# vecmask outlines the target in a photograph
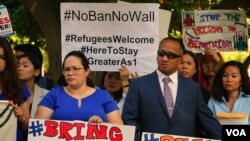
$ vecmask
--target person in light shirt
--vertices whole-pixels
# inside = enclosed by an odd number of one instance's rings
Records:
[[[242,65],[242,63],[235,61],[229,61],[224,64],[219,70],[217,74],[213,83],[212,91],[211,92],[212,96],[209,101],[208,104],[209,108],[211,109],[215,116],[216,116],[217,113],[245,113],[249,115],[250,113],[250,87],[249,76],[248,76],[246,68]],[[248,118],[248,124],[250,124],[250,115]]]
[[[32,53],[26,53],[18,57],[17,66],[18,77],[22,82],[26,84],[28,88],[31,95],[28,100],[28,101],[30,108],[31,114],[30,112],[31,118],[35,118],[34,117],[38,104],[40,101],[48,91],[49,90],[44,89],[37,85],[37,83],[39,80],[41,76],[42,61],[36,54]]]

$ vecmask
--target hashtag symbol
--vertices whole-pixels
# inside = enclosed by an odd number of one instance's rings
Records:
[[[66,10],[65,14],[64,12],[64,17],[65,21],[69,21],[69,20],[71,17],[71,11],[70,10]]]
[[[34,137],[36,137],[38,133],[38,136],[41,136],[41,134],[43,130],[43,124],[40,124],[39,121],[34,122],[33,120],[31,123],[31,126],[29,128],[29,134],[33,134]]]
[[[82,52],[85,53],[86,51],[86,47],[83,47]]]
[[[70,40],[70,34],[67,34],[65,37],[65,42],[69,42]]]
[[[150,134],[150,138],[148,138],[148,134],[144,134],[145,141],[159,141],[159,138],[154,138],[154,134]]]

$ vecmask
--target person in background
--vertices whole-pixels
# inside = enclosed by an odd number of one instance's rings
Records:
[[[195,54],[193,52],[185,50],[182,56],[181,62],[180,62],[178,66],[178,70],[179,74],[180,74],[185,77],[189,79],[196,81],[194,82],[198,82],[199,67],[198,62],[198,61]],[[199,119],[197,119],[196,122],[196,126],[195,135],[196,137],[207,138],[207,137],[202,127],[201,123]]]
[[[202,56],[201,55],[199,68],[200,66],[199,70],[198,81],[202,88],[204,97],[205,97],[206,103],[207,103],[210,97],[211,93],[211,89],[214,78],[217,72],[221,66],[224,62],[222,58],[222,57],[219,52],[215,52],[217,51],[213,48],[208,48],[208,50],[207,48]]]
[[[208,104],[209,107],[215,115],[218,113],[245,113],[249,115],[250,115],[250,87],[249,77],[246,69],[243,65],[242,63],[235,61],[229,61],[222,65],[222,66],[219,70],[214,80],[212,90],[211,92],[212,96],[209,101]],[[250,124],[250,116],[248,118],[248,124]]]
[[[65,79],[68,85],[54,88],[48,92],[42,100],[39,105],[36,113],[35,118],[43,119],[66,120],[78,120],[87,121],[91,123],[97,123],[106,122],[116,124],[123,124],[118,108],[115,102],[110,95],[104,90],[93,88],[86,84],[87,78],[90,72],[89,64],[87,58],[82,52],[78,51],[72,51],[66,55],[63,64],[63,72]]]
[[[158,67],[156,71],[150,74],[131,80],[129,90],[124,104],[122,116],[123,120],[126,125],[131,125],[136,126],[136,132],[135,141],[141,141],[141,132],[147,132],[167,134],[187,136],[195,136],[196,120],[199,119],[204,130],[210,138],[221,139],[221,126],[217,119],[213,117],[212,113],[205,103],[202,97],[200,85],[194,81],[186,78],[178,74],[177,69],[181,59],[184,49],[182,42],[179,39],[168,37],[160,41],[157,57],[157,61]]]
[[[14,113],[17,118],[18,122],[17,133],[17,141],[23,141],[27,140],[27,130],[30,116],[29,113],[29,108],[27,100],[30,96],[30,94],[26,86],[21,84],[21,83],[18,78],[17,73],[16,63],[12,49],[10,45],[6,40],[5,38],[0,37],[0,100],[13,100],[14,104]]]
[[[178,71],[181,75],[185,77],[193,80],[197,82],[198,80],[198,76],[199,68],[198,61],[194,53],[190,51],[185,51],[182,56],[181,62],[179,63],[178,67]]]
[[[102,77],[101,80],[101,87],[99,88],[107,90],[111,95],[116,102],[119,108],[121,114],[122,112],[122,111],[124,103],[129,87],[129,77],[130,73],[127,67],[122,65],[119,69],[119,72],[104,72]],[[132,77],[133,78],[139,77],[138,76],[138,74],[136,73],[131,73]]]
[[[45,89],[38,86],[37,83],[39,80],[41,76],[42,60],[35,54],[30,53],[26,53],[18,57],[17,66],[17,70],[19,79],[24,83],[25,83],[28,88],[31,95],[31,97],[29,97],[28,101],[31,111],[31,118],[35,118],[34,117],[38,104],[44,96],[44,95],[49,91]]]
[[[19,44],[14,47],[15,52],[16,60],[18,60],[18,58],[22,55],[26,53],[36,54],[39,59],[43,62],[43,58],[42,54],[40,50],[37,46],[29,44]],[[56,85],[53,80],[50,79],[41,75],[38,81],[37,80],[37,85],[45,89],[49,90],[54,87],[56,86]],[[42,72],[41,73],[42,75]]]

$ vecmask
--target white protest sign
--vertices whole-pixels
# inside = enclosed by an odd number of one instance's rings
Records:
[[[183,12],[182,22],[183,24],[183,39],[186,49],[196,53],[201,53],[207,48],[214,48],[218,51],[247,51],[248,49],[247,43],[248,35],[247,23],[246,19],[246,15],[244,11],[236,10],[203,10],[201,11],[187,11]]]
[[[61,3],[61,25],[62,55],[62,60],[67,53],[73,50],[78,50],[83,52],[88,58],[91,70],[98,71],[116,71],[123,65],[127,65],[131,71],[142,72],[153,72],[156,68],[156,58],[158,47],[158,42],[159,38],[158,34],[159,18],[158,19],[159,11],[158,4],[148,3],[124,4],[126,3]]]
[[[171,13],[172,15],[171,11],[160,9],[159,10],[159,32],[160,40],[166,37],[168,37],[169,23],[170,25]]]
[[[118,125],[105,123],[99,124],[90,124],[86,122],[80,121],[74,121],[50,120],[34,119],[30,119],[29,123],[28,136],[28,141],[55,141],[76,140],[80,140],[91,141],[95,140],[102,141],[130,141],[134,140],[135,127],[133,126]]]
[[[182,136],[176,135],[164,134],[152,133],[144,132],[142,133],[142,137],[141,141],[157,141],[155,140],[160,141],[220,141],[218,140],[203,138],[196,137]]]
[[[11,23],[7,9],[4,5],[0,5],[0,37],[5,37],[9,36],[13,34],[13,31]]]
[[[14,113],[14,109],[13,102],[12,100],[0,100],[0,137],[1,141],[16,141],[16,137],[17,123],[17,119]]]
[[[159,9],[159,34],[160,40],[166,37],[168,37],[169,23],[170,25],[171,16],[172,12],[164,9]],[[118,0],[118,3],[124,3],[128,4],[128,2]],[[131,4],[133,4],[132,2]]]

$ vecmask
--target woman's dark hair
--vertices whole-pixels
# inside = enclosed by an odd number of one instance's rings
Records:
[[[195,53],[191,52],[192,51],[185,50],[183,54],[183,55],[187,55],[191,56],[191,57],[193,60],[195,64],[196,73],[192,76],[192,80],[196,81],[197,83],[198,81],[199,67],[198,61],[196,56]]]
[[[76,56],[74,57],[80,58],[82,66],[83,66],[85,71],[89,69],[89,65],[87,57],[84,55],[85,54],[79,51],[72,51],[68,53],[65,57],[63,63],[62,67],[63,66],[64,69],[64,64],[66,59],[71,56]],[[65,80],[64,75],[63,76],[62,74],[57,82],[58,84],[62,86],[66,86],[67,84]],[[95,88],[95,85],[92,80],[88,77],[86,79],[86,84],[91,87],[94,88]]]
[[[250,55],[249,55],[246,60],[245,60],[243,64],[246,69],[248,69],[250,64]]]
[[[19,63],[20,59],[23,58],[27,57],[31,62],[34,67],[35,71],[36,70],[38,69],[40,72],[40,74],[39,75],[35,77],[35,83],[37,83],[41,76],[42,66],[42,60],[37,55],[32,53],[27,53],[26,51],[26,53],[18,57],[18,59],[17,63]]]
[[[18,78],[16,64],[14,56],[12,49],[10,45],[6,40],[5,38],[0,37],[0,48],[2,48],[4,52],[4,56],[0,59],[4,59],[6,64],[5,69],[1,72],[0,73],[0,82],[2,90],[2,94],[4,94],[5,95],[7,100],[13,100],[15,104],[21,105],[20,104],[22,103],[23,93],[21,86],[21,84]]]
[[[238,68],[241,76],[241,92],[242,90],[245,94],[250,95],[250,87],[249,77],[246,69],[243,65],[242,63],[235,61],[231,61],[224,63],[221,67],[216,75],[213,83],[212,90],[211,92],[214,98],[219,101],[222,101],[222,97],[224,96],[226,101],[230,100],[226,93],[225,89],[223,87],[222,82],[222,78],[224,74],[226,68],[230,66],[232,66]]]
[[[113,97],[117,104],[119,101],[120,101],[123,95],[123,89],[122,86],[119,90],[111,94],[112,93],[110,93]],[[106,89],[104,85],[104,81],[105,77],[106,76],[108,72],[103,72],[101,79],[101,84],[100,88],[103,89],[107,90]],[[118,75],[120,78],[120,76],[119,72],[112,72],[114,73],[118,73],[115,75]]]
[[[87,57],[84,55],[85,54],[79,51],[72,51],[68,53],[65,57],[62,65],[64,69],[65,60],[69,57],[72,56],[76,56],[74,57],[80,58],[82,66],[83,66],[85,71],[89,69],[89,65]]]
[[[29,53],[37,55],[38,58],[39,56],[39,58],[43,63],[43,57],[41,52],[38,46],[30,44],[18,44],[20,45],[16,45],[14,48],[15,51],[20,51],[24,53]],[[19,57],[18,55],[17,57]]]

